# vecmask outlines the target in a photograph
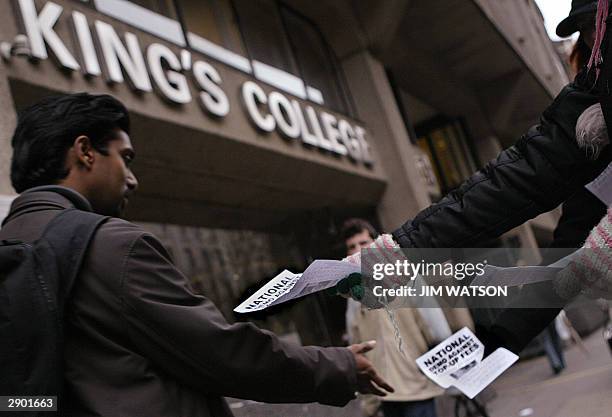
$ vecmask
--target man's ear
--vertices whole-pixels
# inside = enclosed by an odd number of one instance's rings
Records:
[[[72,149],[76,158],[77,164],[87,169],[91,169],[92,166],[95,161],[95,153],[89,137],[85,136],[80,136],[75,139],[73,144]]]

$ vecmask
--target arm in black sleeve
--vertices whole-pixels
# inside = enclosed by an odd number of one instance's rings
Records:
[[[594,178],[602,169],[601,161],[588,161],[585,152],[578,147],[575,140],[575,127],[577,119],[584,110],[597,101],[595,96],[570,85],[564,89],[543,115],[540,124],[533,127],[513,146],[505,150],[460,186],[437,203],[424,210],[393,233],[394,238],[402,247],[431,248],[475,247],[506,232],[530,219],[553,209]]]

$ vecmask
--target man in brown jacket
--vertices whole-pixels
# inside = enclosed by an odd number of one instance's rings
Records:
[[[341,406],[353,398],[355,391],[384,395],[384,390],[393,391],[378,375],[364,355],[374,345],[366,343],[345,348],[302,347],[282,342],[272,334],[249,324],[229,324],[209,300],[193,293],[188,280],[173,264],[170,256],[158,240],[135,225],[113,217],[102,225],[93,239],[67,309],[65,344],[65,396],[59,399],[62,415],[82,416],[137,417],[232,416],[222,396],[229,396],[268,402],[313,402]],[[85,93],[48,98],[21,113],[12,142],[14,150],[11,172],[12,185],[21,194],[14,202],[0,232],[0,239],[15,239],[31,242],[40,237],[45,226],[62,210],[72,208],[118,217],[138,185],[129,167],[135,155],[129,139],[129,116],[123,105],[109,96],[93,96]]]
[[[387,312],[382,309],[369,310],[354,300],[348,299],[346,322],[350,342],[354,343],[364,340],[377,340],[381,346],[369,356],[373,364],[384,373],[387,379],[395,388],[395,392],[380,401],[376,396],[362,396],[362,409],[365,416],[375,416],[381,405],[385,417],[437,417],[435,398],[444,394],[444,390],[420,372],[415,360],[433,346],[464,326],[475,328],[469,312],[465,309],[449,309],[445,311],[438,308],[405,308],[394,310],[395,324],[391,320]],[[364,219],[355,218],[345,221],[339,235],[344,240],[347,256],[351,256],[370,246],[379,235],[375,228]],[[396,338],[396,331],[402,337],[401,351]]]

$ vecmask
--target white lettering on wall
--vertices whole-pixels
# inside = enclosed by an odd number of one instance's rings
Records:
[[[79,70],[80,66],[61,40],[53,28],[58,20],[63,11],[62,7],[52,2],[47,2],[39,14],[37,14],[34,0],[19,0],[20,9],[25,28],[30,44],[31,51],[33,57],[43,60],[48,58],[48,55],[45,43],[50,47],[61,66],[71,70]]]
[[[324,112],[320,114],[324,129],[326,133],[328,138],[332,145],[332,152],[342,155],[347,155],[347,150],[345,146],[339,143],[339,141],[341,138],[339,130],[337,128],[338,120],[334,115]]]
[[[126,32],[125,37],[127,48],[124,45],[112,26],[102,21],[96,21],[95,24],[99,42],[105,59],[108,81],[115,83],[120,83],[124,82],[124,78],[122,68],[128,76],[128,82],[135,90],[139,90],[145,92],[152,92],[152,87],[144,60],[137,37],[133,33]]]
[[[231,107],[228,95],[222,87],[223,81],[217,69],[208,62],[201,60],[192,60],[192,50],[182,48],[175,50],[163,44],[151,42],[144,53],[136,35],[127,31],[122,38],[109,23],[97,20],[93,22],[93,31],[85,14],[76,10],[72,11],[71,18],[74,34],[76,58],[72,54],[54,29],[60,20],[64,8],[49,0],[37,13],[34,0],[17,0],[30,44],[32,57],[41,60],[47,59],[51,51],[61,67],[75,71],[81,70],[84,75],[90,77],[104,76],[109,83],[128,83],[132,89],[141,92],[152,92],[154,86],[160,96],[177,105],[190,103],[194,98],[189,83],[195,84],[199,104],[210,115],[221,118],[229,114]],[[242,84],[240,93],[247,115],[256,128],[265,133],[277,132],[285,138],[301,140],[303,144],[368,164],[373,162],[365,129],[345,119],[289,97],[278,91],[267,92],[257,83],[249,80]],[[301,79],[256,61],[255,76],[259,75],[269,84],[300,98],[309,97],[323,103],[321,91],[305,85]],[[157,31],[167,33],[170,28],[174,35],[166,40],[175,41],[183,36],[170,19],[157,20],[167,27]],[[120,5],[134,11],[134,7],[127,2],[96,2],[97,6],[104,5],[110,8]],[[198,45],[210,53],[213,44],[201,38]],[[250,62],[244,58],[249,67],[240,62],[239,69],[250,73]],[[179,42],[178,46],[185,46],[184,42]],[[147,9],[137,8],[143,13]]]
[[[355,131],[350,123],[343,119],[338,122],[338,129],[342,142],[348,151],[348,154],[351,159],[355,161],[358,161],[362,159],[362,154],[360,145],[359,141],[356,136]]]
[[[318,139],[319,145],[322,149],[329,151],[333,151],[333,146],[331,142],[324,134],[316,112],[312,106],[306,106],[306,112],[307,118],[312,128],[314,133]]]
[[[361,147],[362,155],[362,159],[364,163],[368,164],[372,164],[374,160],[373,159],[370,152],[370,146],[366,138],[366,133],[365,129],[360,126],[356,126],[355,131],[356,135]]]
[[[230,103],[226,94],[220,86],[222,82],[221,76],[213,66],[204,61],[197,61],[193,67],[193,74],[200,88],[203,90],[200,94],[200,100],[201,104],[207,111],[216,116],[223,117],[230,113]]]
[[[101,68],[97,57],[91,32],[86,16],[82,13],[74,10],[72,14],[77,38],[81,47],[81,52],[84,65],[83,70],[84,74],[91,76],[101,76]]]
[[[320,145],[319,137],[315,134],[310,131],[303,113],[300,103],[296,100],[292,100],[292,104],[294,108],[299,121],[302,135],[302,139],[305,144],[310,146],[319,147]]]
[[[300,137],[301,129],[298,118],[293,107],[288,99],[283,95],[278,92],[272,92],[269,96],[269,107],[279,129],[280,133],[286,137],[294,139]]]
[[[369,151],[369,147],[365,138],[366,131],[362,127],[350,125],[350,122],[326,112],[317,113],[312,106],[302,107],[296,99],[291,101],[281,93],[273,90],[268,96],[261,87],[252,81],[247,81],[242,86],[242,96],[247,112],[255,126],[264,132],[268,133],[277,129],[282,136],[289,138],[301,138],[304,144],[322,149],[340,155],[348,155],[354,161],[363,161],[368,164],[372,162]]]
[[[181,72],[181,63],[179,59],[169,48],[164,45],[154,43],[149,46],[147,50],[147,60],[151,75],[156,85],[161,91],[164,96],[174,103],[183,104],[191,102],[192,98],[186,78]],[[165,61],[171,70],[165,71],[162,63]]]
[[[256,126],[264,132],[270,132],[274,131],[276,124],[274,117],[272,115],[268,114],[264,116],[260,113],[259,104],[267,104],[268,99],[265,93],[261,87],[252,81],[246,81],[242,87],[242,96],[249,115]]]

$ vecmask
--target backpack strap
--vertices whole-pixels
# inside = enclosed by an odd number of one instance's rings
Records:
[[[111,217],[71,208],[64,210],[52,220],[45,229],[41,238],[47,241],[55,253],[61,281],[58,285],[58,295],[65,300],[70,293],[80,270],[88,248],[98,228]]]

